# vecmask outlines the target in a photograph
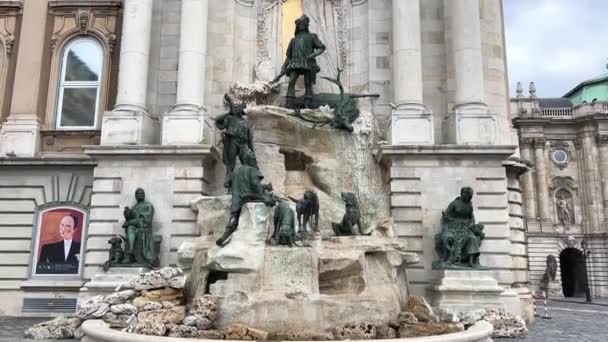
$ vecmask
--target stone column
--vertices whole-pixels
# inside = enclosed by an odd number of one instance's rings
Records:
[[[538,230],[537,220],[536,203],[534,185],[534,181],[532,172],[525,172],[520,178],[524,209],[524,216],[526,219],[526,223],[529,229],[535,227],[536,229],[531,230]],[[532,148],[534,140],[533,138],[522,138],[520,142],[520,152],[522,160],[531,162],[533,161],[532,154]]]
[[[536,179],[536,190],[538,207],[539,211],[538,213],[541,223],[541,230],[543,225],[549,225],[551,222],[550,197],[548,186],[547,177],[545,149],[546,139],[544,138],[534,138],[535,159]]]
[[[434,144],[434,135],[432,115],[423,104],[422,63],[421,45],[420,0],[392,0],[392,32],[393,54],[393,99],[395,106],[392,113],[390,123],[390,140],[392,144]]]
[[[452,41],[452,63],[454,70],[454,93],[452,113],[447,118],[448,129],[447,134],[448,142],[462,144],[494,144],[496,140],[496,120],[495,115],[488,113],[488,107],[484,101],[484,81],[479,0],[444,0],[449,22],[448,28]]]
[[[119,145],[126,144],[135,145],[155,143],[156,139],[157,120],[151,117],[147,111],[147,87],[153,6],[154,0],[125,0],[121,42],[117,98],[114,110],[104,114],[102,124],[101,145]]]
[[[599,154],[599,168],[601,180],[602,192],[603,203],[604,221],[608,221],[608,135],[597,134],[596,137],[596,141],[598,146]]]
[[[178,73],[177,94],[177,102],[171,112],[164,115],[162,125],[162,145],[200,144],[205,136],[204,131],[205,125],[204,116],[205,112],[203,107],[204,101],[206,76],[207,36],[208,0],[182,0],[181,15],[180,40]]]
[[[47,87],[40,85],[44,81],[42,68],[44,59],[46,54],[44,50],[49,48],[49,43],[45,39],[45,27],[47,20],[48,0],[40,0],[36,1],[25,1],[24,6],[18,45],[18,51],[14,82],[14,89],[11,101],[10,113],[0,132],[0,156],[36,157],[40,148],[40,140],[41,118],[45,113],[45,107],[40,99],[45,96]]]

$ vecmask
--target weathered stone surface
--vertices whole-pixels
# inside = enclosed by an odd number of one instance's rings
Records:
[[[147,291],[143,291],[142,295],[138,297],[133,300],[133,305],[138,308],[142,308],[147,303],[151,302],[155,302],[159,303],[168,302],[177,305],[181,304],[184,297],[183,290],[169,287],[166,288]]]
[[[361,114],[354,124],[354,132],[350,133],[323,127],[316,127],[296,117],[293,111],[271,106],[257,106],[248,109],[248,120],[255,131],[256,155],[260,146],[276,147],[285,157],[283,163],[280,155],[270,160],[277,165],[261,167],[262,172],[276,188],[285,187],[285,195],[299,198],[303,192],[301,184],[307,184],[307,187],[317,192],[320,203],[320,230],[331,231],[331,222],[339,222],[344,214],[344,206],[340,199],[340,193],[346,189],[356,194],[360,202],[364,231],[369,233],[376,228],[371,225],[389,216],[389,199],[381,168],[375,160],[372,152],[378,140],[379,132],[374,116],[370,111],[361,110]],[[299,172],[285,166],[291,160],[300,160],[304,165]],[[308,114],[326,116],[331,114],[317,110],[310,112],[303,109],[299,114],[316,121]],[[284,179],[273,179],[273,174],[281,177],[282,173],[266,173],[265,170],[277,170],[282,168],[286,171]],[[289,182],[297,173],[299,178],[298,182]]]
[[[124,314],[115,314],[111,312],[108,312],[102,317],[103,321],[109,324],[113,328],[123,328],[128,326],[128,322],[131,316],[132,315]]]
[[[352,339],[356,340],[363,339],[372,339],[376,338],[377,334],[377,329],[376,325],[369,323],[358,323],[356,324],[347,324],[333,329],[333,334],[335,339],[342,340]]]
[[[137,292],[131,289],[127,289],[129,290],[125,290],[117,292],[112,293],[106,296],[104,301],[110,305],[124,304],[128,302],[136,296]]]
[[[170,309],[164,309],[153,311],[144,311],[139,313],[137,317],[139,323],[152,322],[159,325],[172,323],[175,324],[181,324],[186,316],[186,310],[185,306],[177,306]]]
[[[209,295],[203,295],[205,296],[195,298],[189,306],[189,313],[193,315],[200,315],[207,318],[212,322],[216,319],[218,315],[219,305],[219,300],[217,297]]]
[[[329,341],[334,340],[334,335],[330,332],[315,332],[307,330],[294,330],[296,329],[285,332],[275,332],[269,333],[270,340],[282,341]]]
[[[486,310],[482,309],[477,309],[479,310],[475,310],[467,312],[462,312],[458,314],[459,319],[461,323],[463,323],[467,328],[471,326],[478,321],[482,319],[486,312]]]
[[[208,330],[212,328],[213,324],[211,320],[206,317],[202,315],[190,315],[185,317],[183,321],[184,325],[189,326],[195,327],[200,330]]]
[[[77,316],[82,319],[87,319],[100,318],[104,316],[109,310],[109,304],[105,302],[105,296],[99,295],[83,300],[79,301],[76,313]]]
[[[402,324],[399,329],[398,334],[400,338],[417,337],[440,335],[459,332],[464,330],[464,326],[458,322],[458,324],[439,322],[441,323],[429,322],[424,323],[410,324]]]
[[[424,297],[418,296],[409,296],[407,304],[407,311],[413,313],[416,318],[421,322],[438,322],[438,318],[435,315],[431,307],[428,303]]]
[[[144,290],[157,289],[166,287],[183,288],[185,283],[183,272],[181,269],[172,267],[164,267],[164,268],[140,274],[139,277],[133,279],[126,284],[127,287],[132,288],[139,291]]]
[[[412,313],[408,311],[404,311],[404,312],[399,313],[398,320],[399,325],[406,324],[415,324],[419,322],[415,315]]]
[[[191,201],[190,205],[193,210],[198,213],[197,219],[197,223],[200,227],[201,237],[211,236],[215,236],[219,237],[224,231],[230,216],[231,195],[225,195],[221,196],[201,196]]]
[[[130,315],[135,314],[137,313],[137,309],[134,305],[130,304],[118,304],[110,306],[110,310],[113,314],[120,315]]]
[[[520,317],[507,312],[502,309],[491,308],[486,310],[482,318],[484,320],[493,325],[494,329],[492,337],[525,337],[528,332],[525,321]]]
[[[241,324],[232,324],[222,330],[225,339],[230,340],[268,340],[268,333],[262,330],[258,329],[251,328]]]
[[[221,248],[215,248],[210,251],[208,262],[205,268],[212,270],[222,271],[245,272],[252,272],[257,271],[262,267],[264,259],[264,250],[269,227],[268,223],[269,213],[268,207],[262,203],[246,203],[242,208],[237,229],[233,234],[228,245]]]
[[[168,336],[170,337],[191,338],[195,338],[199,336],[199,332],[197,328],[193,326],[181,325],[171,324],[167,324]]]
[[[153,311],[163,309],[163,305],[161,303],[155,302],[147,302],[143,304],[143,305],[140,309],[139,307],[139,311]]]
[[[438,320],[442,322],[455,323],[459,323],[460,321],[459,316],[458,318],[458,313],[448,309],[442,308],[438,308],[440,309],[435,310],[436,316],[440,319]]]
[[[74,339],[81,340],[85,335],[84,331],[83,331],[82,327],[80,327],[75,330],[73,336],[74,334]]]
[[[381,325],[376,327],[377,334],[376,338],[381,339],[388,339],[397,338],[398,334],[397,335],[397,330],[389,326],[385,326]]]
[[[45,339],[67,339],[74,338],[74,334],[81,324],[81,319],[77,317],[72,317],[60,316],[55,319],[37,324],[25,331],[25,337],[38,340]]]
[[[151,321],[145,321],[136,323],[132,330],[133,333],[146,335],[159,336],[165,336],[167,331],[167,326],[164,324],[159,324],[159,322]]]
[[[163,301],[162,303],[161,301],[161,304],[164,309],[168,309],[172,308],[176,306],[177,305],[172,302],[167,301]]]
[[[199,331],[199,338],[210,339],[224,339],[224,335],[222,331],[216,330],[202,330],[204,331]]]

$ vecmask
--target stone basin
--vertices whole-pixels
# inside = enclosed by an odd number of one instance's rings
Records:
[[[137,342],[148,342],[152,341],[165,342],[178,342],[195,341],[199,342],[210,341],[231,341],[229,340],[213,340],[166,337],[133,334],[111,329],[108,324],[100,320],[88,320],[83,323],[82,329],[87,336],[82,340],[85,342],[120,342],[124,341]],[[494,327],[489,323],[483,321],[479,321],[465,331],[457,333],[434,336],[411,338],[400,338],[383,340],[379,339],[372,341],[413,342],[488,342],[493,341],[490,337]]]

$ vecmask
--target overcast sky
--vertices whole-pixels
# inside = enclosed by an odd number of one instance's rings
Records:
[[[511,95],[515,93],[515,86],[518,81],[522,82],[526,95],[530,80],[535,82],[538,96],[549,97],[560,97],[579,83],[587,79],[608,73],[606,66],[608,60],[608,0],[503,0],[504,8],[509,78]]]

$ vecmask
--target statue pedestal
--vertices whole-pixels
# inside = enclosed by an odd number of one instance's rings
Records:
[[[547,284],[542,284],[540,288],[541,291],[545,291],[547,298],[563,298],[563,293],[561,284],[557,281],[553,280],[555,281],[551,281]]]
[[[102,294],[106,294],[114,292],[117,287],[124,284],[142,274],[151,270],[149,268],[141,267],[111,267],[107,272],[101,271],[95,274],[92,279],[88,282],[80,289],[81,294],[88,296],[86,297]]]
[[[505,290],[499,286],[497,280],[491,275],[490,271],[484,270],[442,270],[440,271],[433,271],[435,279],[428,288],[432,306],[463,312],[490,307],[493,307],[505,309],[505,304],[500,294]]]

